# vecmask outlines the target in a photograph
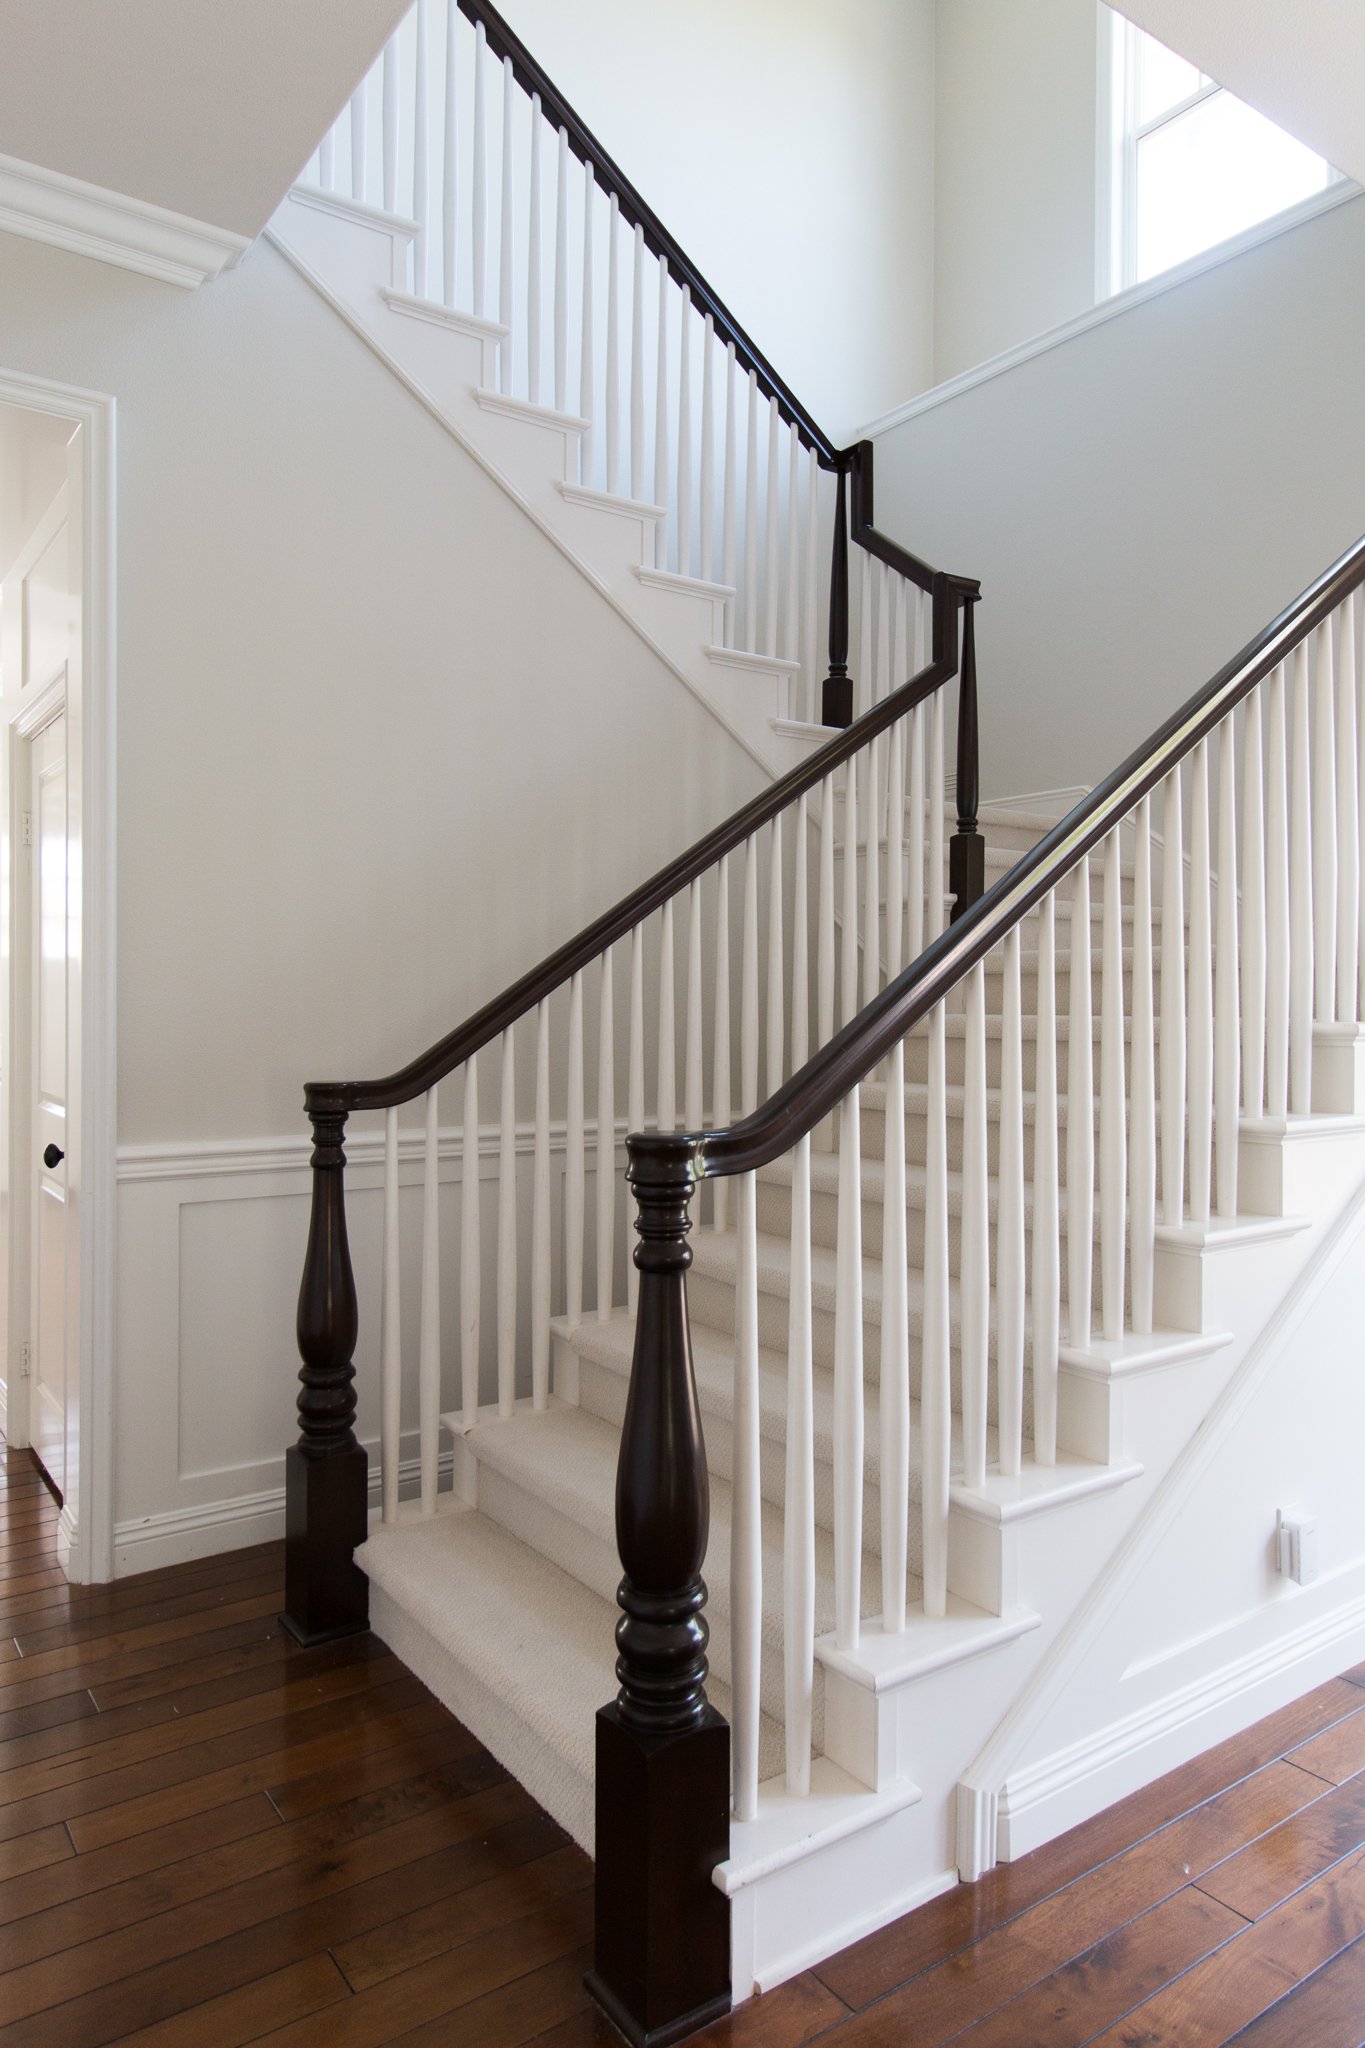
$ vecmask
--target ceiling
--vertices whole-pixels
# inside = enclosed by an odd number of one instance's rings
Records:
[[[1365,184],[1365,0],[1221,0],[1122,0],[1120,11],[1358,181]]]
[[[130,0],[0,0],[0,152],[252,238],[261,229],[409,4],[407,0]]]

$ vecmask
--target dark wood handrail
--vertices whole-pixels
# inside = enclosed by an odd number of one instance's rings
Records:
[[[451,1033],[399,1071],[375,1080],[307,1083],[304,1102],[310,1115],[384,1109],[414,1100],[495,1039],[650,914],[722,858],[947,681],[958,671],[958,609],[977,586],[968,580],[939,573],[933,587],[932,658],[929,664],[816,752],[669,863]]]
[[[630,1134],[630,1158],[660,1169],[670,1157],[685,1160],[694,1179],[745,1173],[772,1163],[816,1127],[908,1032],[918,1023],[1174,769],[1350,592],[1365,583],[1365,542],[1363,537],[1199,690],[1024,856],[756,1112],[725,1130],[701,1133]]]

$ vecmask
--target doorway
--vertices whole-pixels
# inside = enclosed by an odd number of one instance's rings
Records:
[[[113,1219],[112,766],[108,480],[112,444],[110,404],[0,374],[0,1209],[0,1426],[11,1448],[28,1449],[59,1503],[58,1557],[72,1579],[108,1578],[112,1568]]]

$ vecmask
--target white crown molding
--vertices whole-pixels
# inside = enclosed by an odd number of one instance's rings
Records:
[[[53,170],[0,154],[0,229],[191,289],[237,264],[251,243],[248,237]]]
[[[862,427],[854,439],[874,438],[1100,326],[1287,232],[1363,195],[1361,186],[1344,178],[1320,192],[1150,279],[1117,293],[1063,323],[921,393]]]

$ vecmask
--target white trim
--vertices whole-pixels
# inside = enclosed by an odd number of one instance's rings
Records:
[[[242,1177],[263,1174],[307,1173],[311,1163],[311,1140],[306,1134],[242,1139],[216,1139],[178,1143],[128,1144],[117,1148],[117,1176],[119,1184]],[[383,1130],[369,1129],[346,1134],[347,1167],[358,1169],[382,1166],[385,1146]],[[399,1129],[399,1164],[419,1164],[425,1157],[425,1130],[414,1126]],[[438,1157],[442,1162],[463,1159],[463,1124],[442,1126],[438,1133]],[[499,1156],[501,1125],[483,1122],[479,1129],[479,1157],[486,1160]],[[515,1150],[520,1157],[534,1155],[535,1123],[525,1120],[516,1125]],[[548,1127],[552,1154],[565,1150],[566,1126],[563,1120],[553,1120]],[[584,1119],[585,1143],[596,1145],[596,1120]],[[619,1147],[624,1145],[629,1123],[624,1116],[615,1120]]]
[[[1118,293],[1069,320],[905,402],[859,429],[855,439],[876,437],[1018,367],[1212,270],[1361,196],[1362,187],[1344,179],[1321,192],[1149,280]]]
[[[236,265],[251,244],[250,237],[44,167],[0,154],[0,229],[191,289]]]
[[[79,1393],[80,1441],[76,1500],[66,1502],[71,1576],[83,1580],[102,1581],[112,1576],[117,1223],[115,1156],[116,1132],[116,763],[115,400],[110,396],[0,369],[0,402],[57,415],[82,428],[82,651],[79,711],[82,785],[80,1044],[80,1138]]]
[[[1055,816],[1058,822],[1091,793],[1089,785],[1074,785],[1049,789],[982,798],[979,807],[979,813],[994,811],[1015,811]]]

